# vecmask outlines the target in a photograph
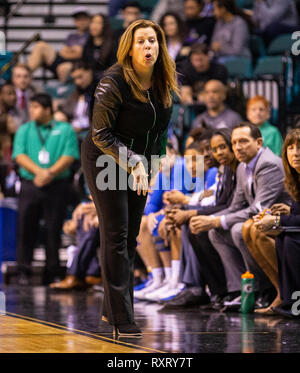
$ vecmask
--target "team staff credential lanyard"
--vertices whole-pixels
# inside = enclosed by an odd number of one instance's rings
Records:
[[[54,126],[51,121],[50,128],[50,130],[45,138],[43,137],[42,137],[39,125],[36,124],[36,127],[39,139],[42,145],[42,147],[40,151],[39,152],[38,157],[40,164],[45,164],[43,165],[49,164],[50,160],[50,156],[49,152],[45,149],[45,145],[47,141],[47,140],[51,134],[52,130]]]

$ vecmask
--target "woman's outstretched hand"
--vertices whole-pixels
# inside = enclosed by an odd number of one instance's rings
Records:
[[[142,162],[139,162],[136,167],[132,170],[131,174],[133,177],[133,189],[135,192],[136,190],[138,195],[140,195],[142,191],[145,197],[148,191],[148,175],[145,170],[144,166]]]

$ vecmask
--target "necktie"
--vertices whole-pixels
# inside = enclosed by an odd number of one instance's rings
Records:
[[[20,103],[21,109],[25,109],[24,110],[26,109],[26,99],[25,94],[23,91],[21,95],[21,99]]]

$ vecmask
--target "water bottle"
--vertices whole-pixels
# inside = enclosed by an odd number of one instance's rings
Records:
[[[241,312],[244,314],[253,312],[255,303],[254,284],[254,275],[247,271],[247,272],[242,275],[241,278]]]

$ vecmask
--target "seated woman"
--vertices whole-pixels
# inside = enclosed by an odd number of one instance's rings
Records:
[[[247,17],[240,8],[238,8],[234,0],[216,0],[213,2],[214,8],[214,13],[217,20],[211,42],[210,48],[220,63],[225,60],[234,56],[241,56],[250,57],[251,53],[249,48],[250,32],[247,21],[249,22]]]
[[[283,145],[282,157],[285,174],[285,185],[288,192],[294,201],[290,210],[289,206],[281,206],[282,215],[278,214],[271,215],[267,214],[261,219],[259,215],[254,217],[255,225],[258,230],[264,232],[273,229],[281,232],[276,238],[276,248],[278,264],[279,281],[280,293],[282,301],[282,305],[271,308],[274,313],[289,317],[295,317],[300,318],[299,311],[296,306],[296,302],[295,293],[299,291],[300,287],[300,214],[300,129],[294,129],[287,135]]]
[[[115,59],[113,55],[113,38],[108,17],[102,14],[97,14],[92,17],[91,22],[89,26],[89,36],[84,46],[82,56],[82,61],[88,61],[92,68],[96,78],[96,80],[100,80],[103,73],[108,67],[112,65]]]
[[[190,50],[189,43],[185,42],[186,36],[186,29],[185,24],[179,15],[173,12],[167,12],[160,19],[159,23],[163,30],[164,30],[167,42],[168,50],[170,55],[177,64],[179,63],[188,57]]]
[[[259,127],[263,138],[263,146],[266,147],[273,151],[274,154],[281,156],[281,150],[283,142],[281,134],[277,127],[271,125],[269,121],[270,117],[270,105],[266,98],[258,95],[253,97],[248,101],[247,106],[247,119],[252,123]]]

